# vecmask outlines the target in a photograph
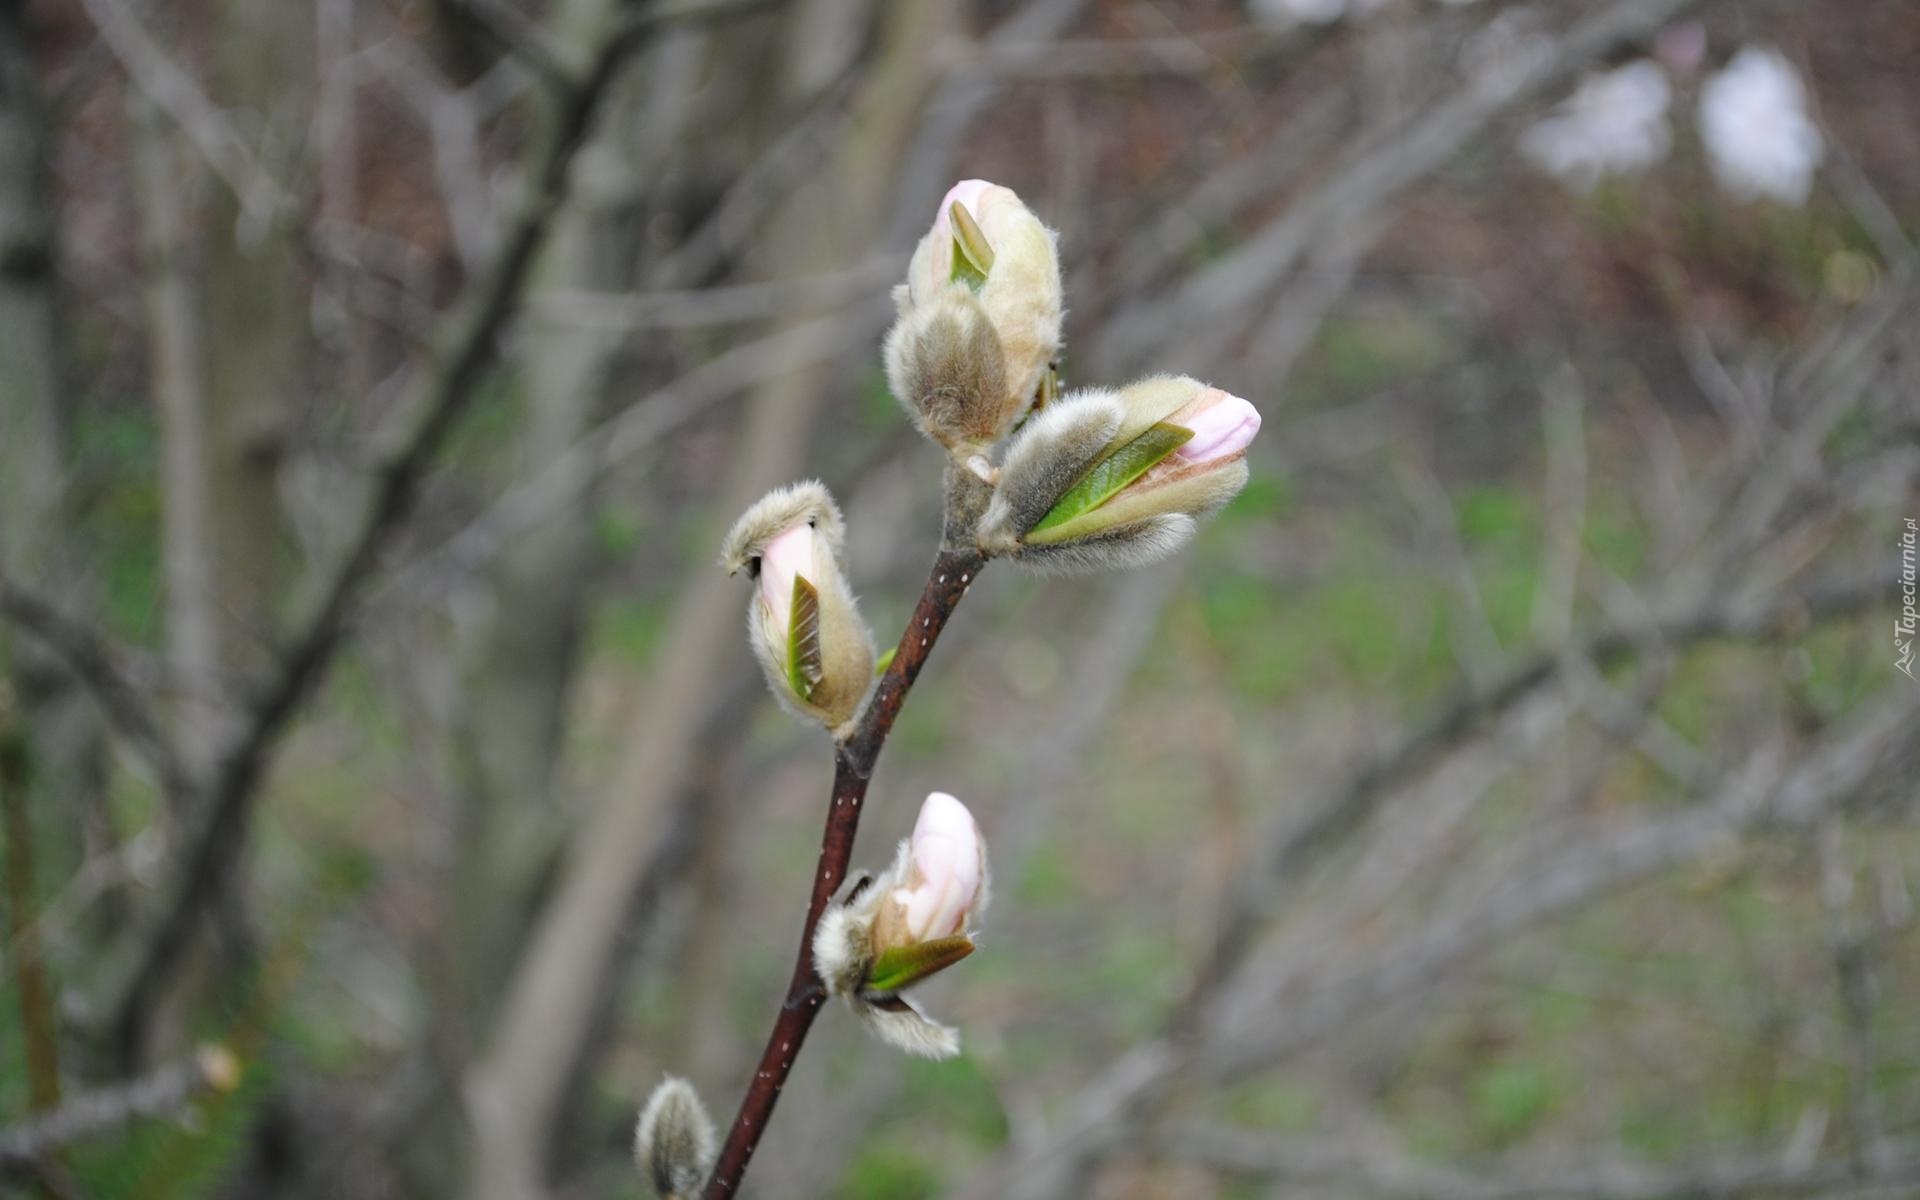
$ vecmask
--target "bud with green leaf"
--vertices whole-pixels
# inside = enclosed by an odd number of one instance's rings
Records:
[[[1094,389],[1073,393],[1027,423],[1008,450],[993,496],[977,528],[981,551],[1061,573],[1137,566],[1166,556],[1190,538],[1197,519],[1218,509],[1240,491],[1247,479],[1245,452],[1260,427],[1260,416],[1250,403],[1187,377],[1158,376],[1117,391]]]
[[[772,491],[745,512],[725,537],[722,561],[732,574],[745,570],[758,582],[747,612],[749,639],[775,696],[795,714],[838,731],[854,717],[872,681],[875,652],[871,634],[860,615],[844,572],[844,524],[830,493],[815,480]]]
[[[915,1055],[943,1059],[959,1053],[958,1032],[929,1018],[902,995],[903,991],[973,953],[973,923],[986,906],[989,880],[985,844],[968,809],[950,794],[932,793],[924,803],[911,837],[901,843],[893,865],[878,879],[864,873],[851,878],[821,920],[814,939],[815,968],[830,992],[843,996],[878,1037]]]
[[[886,338],[884,353],[890,388],[927,435],[962,458],[998,440],[1024,414],[1053,390],[1053,363],[1060,349],[1062,291],[1054,237],[1012,190],[980,180],[966,180],[950,189],[910,261],[907,282],[894,290],[900,316]]]

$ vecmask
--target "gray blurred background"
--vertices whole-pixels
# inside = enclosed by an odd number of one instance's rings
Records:
[[[993,565],[956,616],[886,748],[856,862],[880,865],[930,789],[960,795],[987,832],[997,884],[980,951],[927,989],[967,1047],[954,1063],[909,1062],[827,1011],[747,1177],[754,1197],[1654,1198],[1920,1195],[1920,832],[1915,829],[1920,690],[1901,666],[1902,540],[1919,516],[1920,10],[1904,0],[1033,0],[662,0],[0,0],[0,1048],[0,1194],[43,1197],[594,1198],[642,1194],[627,1153],[635,1110],[663,1072],[690,1076],[723,1124],[740,1097],[792,961],[832,766],[827,740],[776,711],[741,636],[748,587],[715,566],[719,533],[763,489],[817,475],[847,509],[852,577],[883,645],[896,639],[938,540],[940,460],[886,394],[877,349],[908,252],[954,179],[1003,182],[1058,231],[1068,287],[1067,386],[1187,372],[1254,401],[1265,417],[1246,492],[1176,559],[1131,575],[1053,581]]]

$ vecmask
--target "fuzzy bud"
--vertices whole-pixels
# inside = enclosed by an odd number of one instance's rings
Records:
[[[949,189],[910,262],[907,282],[894,290],[899,316],[883,347],[889,385],[924,433],[956,453],[967,453],[998,440],[1050,385],[1052,366],[1061,345],[1061,284],[1054,236],[1010,189],[979,180],[967,180]]]
[[[653,1091],[637,1122],[634,1149],[636,1163],[662,1200],[687,1200],[698,1195],[714,1161],[716,1141],[714,1126],[694,1088],[684,1079],[669,1076]]]
[[[901,842],[893,864],[878,878],[864,873],[851,878],[821,919],[814,938],[815,969],[830,992],[844,997],[857,1015],[883,1040],[921,1057],[946,1058],[959,1053],[958,1032],[929,1018],[901,993],[973,952],[972,923],[986,907],[989,885],[985,845],[969,811],[953,796],[934,792],[924,804],[912,837]]]
[[[1247,479],[1245,452],[1260,428],[1260,415],[1250,403],[1189,378],[1162,376],[1141,381],[1121,391],[1092,390],[1075,393],[1030,421],[1008,450],[996,491],[978,527],[980,549],[1043,569],[1066,573],[1143,565],[1173,552],[1192,535],[1196,519],[1214,512],[1240,491]]]
[[[749,639],[775,697],[797,715],[837,730],[853,718],[871,683],[875,653],[872,638],[846,581],[844,567],[844,527],[838,508],[823,485],[811,480],[772,491],[745,512],[726,535],[721,561],[732,574],[745,570],[758,582],[747,612]]]
[[[985,847],[970,813],[955,797],[945,793],[931,793],[923,806],[909,841],[910,860],[906,878],[882,904],[877,920],[874,939],[877,952],[963,933],[985,877]]]

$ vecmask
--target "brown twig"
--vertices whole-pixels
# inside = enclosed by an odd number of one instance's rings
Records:
[[[946,548],[937,557],[893,659],[851,733],[836,748],[836,767],[821,849],[791,981],[751,1083],[732,1124],[704,1193],[709,1200],[733,1196],[741,1181],[794,1062],[826,997],[813,963],[812,944],[815,929],[833,893],[846,876],[873,768],[908,694],[951,615],[985,562],[975,550]]]

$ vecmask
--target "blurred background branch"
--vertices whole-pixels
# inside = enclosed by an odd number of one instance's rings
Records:
[[[877,347],[911,246],[954,179],[994,178],[1061,232],[1068,387],[1185,371],[1254,401],[1267,416],[1247,492],[1179,559],[1131,577],[1060,581],[994,571],[974,590],[877,771],[856,864],[882,860],[926,791],[953,791],[981,818],[999,885],[979,952],[931,1000],[966,1032],[964,1057],[935,1067],[892,1059],[832,1011],[812,1031],[748,1179],[756,1197],[1604,1197],[1912,1194],[1920,1116],[1913,685],[1900,666],[1904,537],[1920,514],[1920,359],[1916,355],[1920,14],[1897,0],[1826,6],[1695,0],[976,0],[439,0],[212,6],[37,0],[0,5],[0,729],[6,745],[0,1152],[9,1181],[51,1196],[600,1197],[639,1195],[627,1153],[635,1107],[665,1071],[731,1110],[788,971],[828,773],[818,745],[774,718],[740,644],[741,587],[712,561],[724,523],[765,488],[815,470],[846,505],[851,574],[876,629],[904,622],[940,528],[935,461],[886,394]],[[194,1047],[233,1041],[245,1078],[213,1087]]]

